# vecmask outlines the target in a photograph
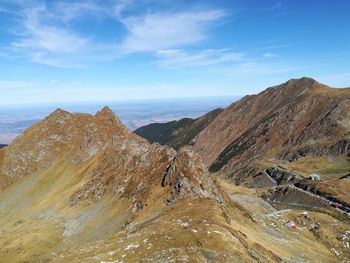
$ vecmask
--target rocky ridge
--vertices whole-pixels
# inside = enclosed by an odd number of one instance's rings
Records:
[[[169,147],[149,143],[126,129],[112,111],[105,108],[95,115],[70,113],[62,110],[58,110],[28,129],[10,145],[0,150],[0,236],[0,262],[174,262],[178,261],[201,262],[291,262],[314,259],[332,261],[333,253],[305,228],[297,240],[280,221],[277,232],[268,225],[268,214],[276,210],[251,192],[212,178],[199,155],[188,146],[176,151]],[[345,235],[346,224],[338,220],[338,226],[331,229],[325,228],[327,236]],[[315,213],[314,218],[320,218],[326,227],[334,219]],[[340,258],[348,258],[347,251],[334,247]],[[313,246],[312,251],[305,245],[311,242]],[[287,247],[284,242],[297,245]],[[299,215],[291,213],[288,217]]]
[[[183,148],[178,153],[169,147],[163,147],[158,144],[151,145],[145,140],[129,131],[109,108],[105,107],[95,115],[70,113],[59,109],[28,129],[8,147],[2,150],[0,158],[2,182],[11,182],[49,168],[62,159],[76,166],[93,161],[96,163],[90,178],[70,199],[72,204],[83,198],[91,197],[97,199],[103,195],[107,189],[132,197],[146,195],[154,186],[173,187],[172,193],[177,193],[183,195],[184,190],[200,196],[210,196],[209,192],[204,189],[208,186],[207,181],[212,186],[210,177],[201,183],[201,178],[207,177],[207,171],[201,162],[189,148]],[[7,185],[3,184],[3,188]]]
[[[247,96],[233,104],[216,117],[214,121],[194,139],[194,149],[202,156],[204,161],[213,172],[221,170],[238,183],[244,182],[248,176],[255,175],[257,171],[255,161],[261,159],[275,158],[290,161],[310,155],[316,156],[329,155],[337,156],[339,155],[350,156],[350,128],[349,123],[350,115],[350,89],[336,89],[330,88],[310,78],[302,78],[289,81],[281,85],[267,89],[257,95]]]

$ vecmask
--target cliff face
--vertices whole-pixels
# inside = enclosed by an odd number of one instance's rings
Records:
[[[219,108],[212,111],[206,114],[199,118],[195,119],[185,118],[177,121],[173,121],[165,123],[153,123],[139,128],[134,132],[138,135],[146,139],[151,143],[156,142],[160,143],[162,145],[167,145],[177,150],[182,146],[190,144],[193,138],[197,135],[211,123],[215,119],[217,115],[223,111],[223,110]]]
[[[237,182],[242,182],[247,175],[255,175],[254,161],[259,159],[274,158],[292,161],[302,156],[310,155],[319,156],[327,154],[336,155],[350,155],[350,146],[349,142],[350,134],[350,89],[333,89],[319,83],[312,79],[303,78],[301,79],[291,80],[281,85],[270,88],[256,95],[248,96],[233,104],[218,115],[216,119],[194,139],[194,149],[202,156],[205,163],[214,172],[220,170],[224,171],[230,176],[234,176]]]

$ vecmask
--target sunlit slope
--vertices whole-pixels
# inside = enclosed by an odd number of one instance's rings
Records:
[[[128,131],[109,109],[106,108],[94,116],[57,111],[29,129],[12,144],[0,151],[0,165],[2,189],[0,193],[0,262],[100,262],[104,261],[119,262],[292,262],[303,260],[314,262],[337,262],[338,258],[345,259],[350,255],[342,246],[345,241],[338,240],[337,236],[346,233],[349,224],[327,215],[314,212],[301,228],[294,232],[285,225],[286,220],[299,220],[303,211],[290,211],[279,218],[273,215],[277,210],[261,199],[259,192],[231,185],[214,179],[208,172],[200,157],[188,147],[183,147],[177,152],[171,148],[149,143]],[[320,222],[319,232],[313,232],[312,226]],[[330,243],[337,250],[338,256],[330,249]]]

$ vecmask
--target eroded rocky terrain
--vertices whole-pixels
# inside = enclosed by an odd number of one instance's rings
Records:
[[[245,97],[234,103],[219,114],[189,143],[197,153],[201,156],[211,172],[219,172],[236,184],[243,184],[249,187],[272,187],[273,191],[278,190],[277,196],[280,192],[293,193],[311,196],[317,199],[324,198],[326,204],[338,203],[342,205],[343,212],[349,212],[350,202],[348,194],[348,175],[350,171],[350,103],[350,88],[338,89],[328,87],[310,78],[292,79],[284,84],[269,88],[259,94]],[[316,173],[324,182],[315,182],[308,179],[310,174]]]
[[[27,130],[7,147],[0,149],[0,255],[0,262],[287,262],[347,262],[350,258],[350,224],[346,209],[349,203],[350,178],[347,172],[349,168],[344,140],[348,134],[347,90],[331,91],[308,79],[302,79],[265,91],[276,98],[264,103],[275,104],[274,109],[268,112],[267,106],[251,113],[253,102],[248,97],[224,110],[194,140],[194,146],[185,146],[176,151],[170,147],[150,143],[127,129],[110,109],[106,107],[94,115],[67,112],[63,110],[57,110]],[[205,156],[206,149],[223,149],[228,146],[211,144],[198,148],[204,137],[210,135],[216,128],[224,134],[215,134],[221,138],[212,140],[230,145],[229,138],[247,136],[247,142],[241,139],[237,145],[244,148],[237,157],[232,158],[214,174],[210,174],[207,168],[209,161],[216,162],[213,156]],[[297,105],[306,96],[311,96],[319,107],[312,106],[323,118],[304,120]],[[237,170],[241,173],[243,165],[254,168],[255,173],[244,174],[242,181],[252,187],[236,186],[231,182],[239,182]],[[281,105],[289,101],[281,98],[291,95],[302,82],[307,86],[312,82],[312,88],[300,88],[297,98],[281,109]],[[276,113],[300,112],[283,126]],[[232,109],[239,112],[242,108],[250,122],[238,114],[233,120],[224,118]],[[311,145],[318,151],[300,152],[300,146]],[[308,179],[308,175],[314,171],[321,175],[320,181]],[[329,114],[321,114],[322,108],[335,104]],[[302,132],[295,137],[284,134],[295,129]],[[329,104],[322,106],[319,100],[325,96]],[[271,150],[261,145],[264,137]],[[316,123],[324,123],[326,133]],[[266,133],[260,133],[260,126],[267,128]],[[283,136],[290,138],[285,147]],[[236,118],[242,118],[240,126],[236,122]],[[252,125],[249,132],[242,132]],[[266,113],[271,117],[266,122]],[[302,126],[310,120],[310,125]],[[265,100],[259,99],[258,105]],[[244,106],[246,101],[251,107]]]

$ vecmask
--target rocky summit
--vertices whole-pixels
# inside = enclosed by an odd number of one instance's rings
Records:
[[[162,130],[172,132],[168,139],[179,142],[177,150],[157,143],[151,143],[128,130],[107,106],[95,114],[72,113],[59,109],[29,128],[9,145],[0,149],[0,262],[273,262],[345,262],[350,258],[349,205],[348,143],[349,129],[349,89],[331,89],[311,79],[302,78],[271,88],[257,95],[246,97],[222,111],[218,110],[194,121],[184,128],[176,125]],[[185,134],[186,140],[181,141],[177,134]],[[153,128],[145,130],[149,135]]]
[[[224,170],[228,175],[238,182],[242,182],[248,175],[255,176],[254,161],[265,158],[266,159],[274,158],[289,161],[293,161],[305,156],[342,155],[350,155],[350,128],[349,124],[350,114],[350,89],[336,89],[325,86],[310,78],[292,79],[281,85],[267,89],[259,94],[251,96],[246,96],[226,109],[201,133],[194,140],[194,147],[212,171]]]

